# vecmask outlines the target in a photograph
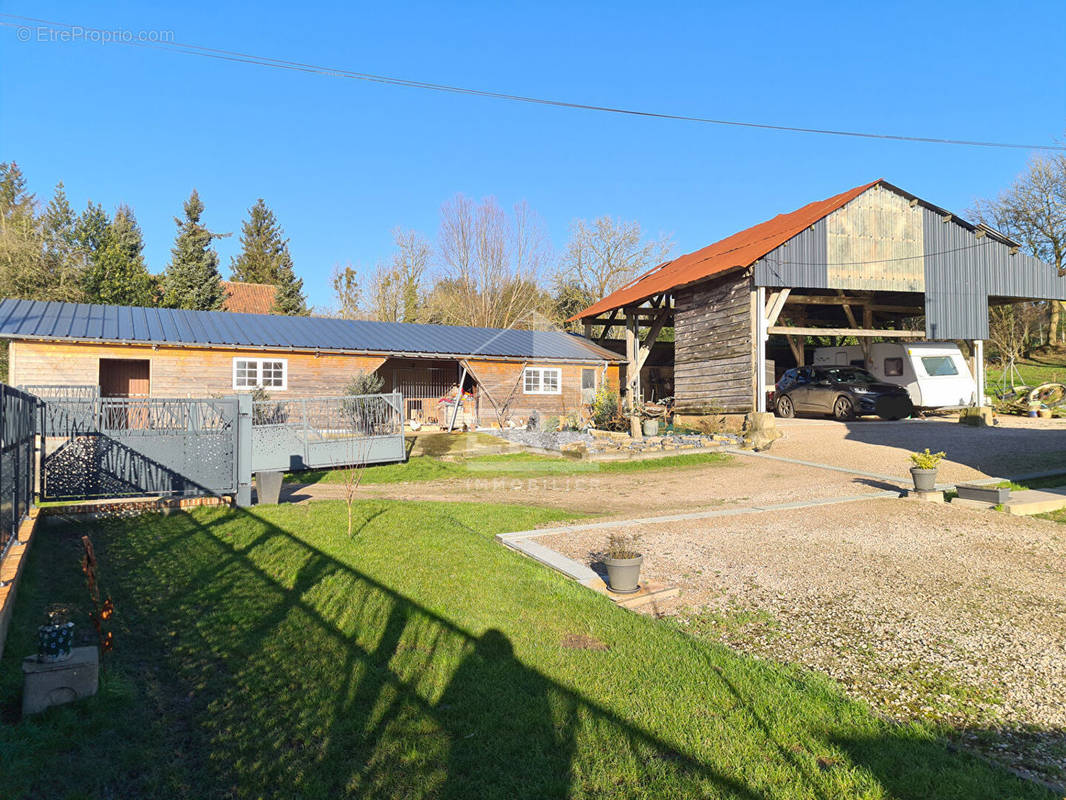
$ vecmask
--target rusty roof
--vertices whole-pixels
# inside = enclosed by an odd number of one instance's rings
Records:
[[[638,304],[660,293],[697,282],[732,269],[747,267],[824,217],[840,208],[864,192],[883,181],[879,179],[820,201],[813,202],[795,211],[780,215],[700,249],[659,265],[577,314],[572,319],[589,318],[621,307]]]
[[[265,314],[270,314],[274,304],[276,287],[270,284],[238,282],[222,280],[221,283],[225,292],[222,308],[223,311],[242,313]]]

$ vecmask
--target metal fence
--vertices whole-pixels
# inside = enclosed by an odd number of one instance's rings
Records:
[[[403,397],[397,393],[313,398],[276,401],[254,401],[252,415],[252,470],[294,470],[399,461],[405,459]]]
[[[144,495],[182,495],[227,494],[237,490],[237,398],[211,399],[115,398],[54,396],[42,403],[40,428],[43,432],[41,494],[44,499],[57,500]]]
[[[35,397],[0,383],[0,561],[17,538],[18,527],[28,513],[33,501],[35,486],[35,445],[37,430],[37,401]]]

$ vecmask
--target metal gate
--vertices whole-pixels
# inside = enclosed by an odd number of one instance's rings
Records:
[[[42,443],[40,492],[43,500],[63,500],[148,495],[170,495],[185,496],[235,494],[238,488],[238,401],[235,397],[216,399],[101,398],[86,387],[76,394],[59,395],[60,387],[50,387],[54,392],[42,391],[41,420]]]
[[[403,398],[399,392],[385,394],[311,398],[282,401],[254,401],[252,413],[252,471],[269,470],[298,470],[403,461],[405,457]]]

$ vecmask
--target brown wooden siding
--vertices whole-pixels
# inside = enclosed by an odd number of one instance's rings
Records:
[[[135,346],[16,341],[11,343],[9,380],[10,384],[73,384],[98,385],[101,359],[144,359],[150,362],[150,396],[155,397],[188,397],[233,394],[233,358],[263,358],[287,360],[287,390],[269,389],[271,396],[297,397],[338,395],[357,372],[375,370],[385,361],[382,357],[354,355],[315,355],[311,353],[276,352],[249,350],[215,350],[203,348],[158,348]]]
[[[674,382],[675,408],[687,414],[716,411],[743,412],[751,410],[754,392],[753,379],[754,375],[751,294],[751,278],[743,273],[734,273],[675,291],[675,349]]]
[[[482,388],[482,396],[479,400],[479,408],[482,424],[489,425],[496,424],[496,414],[491,403],[484,395],[484,390],[490,393],[497,406],[502,407],[514,390],[514,395],[509,408],[511,416],[517,420],[525,419],[534,409],[543,415],[563,415],[569,412],[578,412],[582,406],[581,379],[582,368],[588,368],[593,365],[568,364],[536,361],[522,362],[500,362],[469,359],[468,363],[471,371]],[[524,394],[523,381],[524,366],[533,367],[560,368],[560,394]],[[619,382],[617,365],[609,365],[607,369],[607,379],[610,386],[617,392]],[[598,386],[602,378],[601,366],[596,366]]]

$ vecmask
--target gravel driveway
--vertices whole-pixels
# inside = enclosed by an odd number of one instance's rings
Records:
[[[845,423],[821,419],[777,420],[784,437],[773,444],[769,454],[869,472],[878,472],[906,477],[910,466],[909,453],[929,447],[933,452],[944,451],[948,456],[941,466],[938,481],[959,482],[987,476],[1030,473],[1055,469],[1066,471],[1066,419],[1047,420],[1000,416],[1000,424],[990,428],[977,428],[959,424],[954,417],[932,417],[927,419],[892,422],[869,419]]]
[[[925,718],[949,724],[969,743],[1014,766],[1058,782],[1066,779],[1066,527],[1053,522],[893,499],[882,499],[650,526],[625,531],[642,534],[646,579],[680,584],[682,596],[657,608],[697,635],[711,636],[758,656],[800,663],[833,676],[849,691],[898,719]],[[602,531],[541,536],[537,541],[580,561],[594,564],[606,538]]]

